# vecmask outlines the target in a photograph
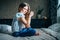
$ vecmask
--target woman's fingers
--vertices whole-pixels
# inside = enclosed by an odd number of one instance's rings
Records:
[[[32,10],[30,13],[31,18],[34,14],[34,12]]]

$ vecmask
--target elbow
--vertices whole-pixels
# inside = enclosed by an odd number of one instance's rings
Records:
[[[25,27],[28,28],[31,26],[29,24],[25,24]]]

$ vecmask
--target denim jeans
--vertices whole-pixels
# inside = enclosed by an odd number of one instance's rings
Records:
[[[24,28],[18,32],[15,32],[11,34],[16,37],[20,36],[23,37],[27,36],[31,36],[35,35],[36,31],[32,28],[31,27],[29,28]]]

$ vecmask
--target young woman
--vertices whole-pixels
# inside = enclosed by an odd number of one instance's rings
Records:
[[[33,11],[30,10],[30,8],[29,4],[25,3],[21,3],[18,8],[18,12],[16,14],[13,19],[12,26],[13,27],[12,31],[13,31],[12,35],[16,37],[19,36],[23,36],[21,37],[29,36],[38,35],[40,34],[36,32],[36,29],[35,31],[32,27],[31,29],[30,22],[31,22],[31,18],[33,15]]]

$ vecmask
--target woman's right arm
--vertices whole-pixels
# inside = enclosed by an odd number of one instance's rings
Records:
[[[28,27],[29,29],[30,25],[26,20],[24,17],[21,17],[17,19],[24,24],[27,29]]]

